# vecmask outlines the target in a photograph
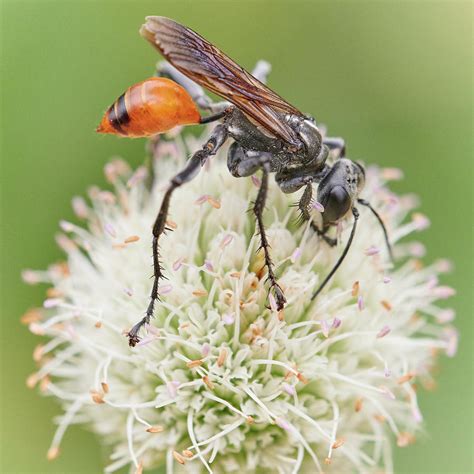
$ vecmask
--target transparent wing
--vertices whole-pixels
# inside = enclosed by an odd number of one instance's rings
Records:
[[[283,140],[292,145],[299,143],[295,131],[282,119],[282,115],[288,113],[302,116],[301,112],[259,81],[216,47],[192,30],[168,18],[152,16],[146,18],[146,22],[139,31],[171,64],[188,77],[204,87],[231,102],[260,125],[272,135]]]

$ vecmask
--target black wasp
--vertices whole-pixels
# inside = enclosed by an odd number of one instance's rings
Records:
[[[215,154],[229,138],[233,140],[228,153],[227,163],[230,173],[236,177],[249,177],[261,169],[262,179],[253,208],[267,268],[269,286],[274,295],[278,311],[284,307],[286,299],[274,273],[262,216],[267,196],[269,173],[275,173],[275,179],[282,192],[292,193],[304,187],[304,191],[298,204],[302,219],[309,220],[312,229],[330,245],[336,245],[336,240],[327,236],[327,231],[351,212],[354,220],[349,239],[340,258],[313,295],[313,299],[318,295],[339,267],[348,252],[354,236],[359,216],[356,203],[366,206],[372,211],[381,225],[391,255],[386,229],[380,217],[368,202],[358,197],[365,184],[365,172],[363,166],[345,157],[345,144],[341,138],[323,138],[313,118],[300,112],[264,84],[267,69],[262,61],[252,75],[194,31],[168,18],[152,16],[147,18],[140,32],[169,62],[161,68],[174,82],[164,86],[149,80],[132,87],[113,104],[104,117],[101,131],[127,136],[149,136],[163,131],[163,117],[157,117],[158,113],[172,113],[171,101],[165,104],[169,108],[159,109],[155,98],[172,90],[180,111],[182,124],[218,122],[203,147],[194,153],[183,169],[171,179],[153,227],[153,285],[146,314],[128,333],[130,346],[136,346],[140,329],[151,320],[158,295],[159,283],[163,275],[158,252],[159,240],[165,229],[172,194],[179,187],[194,178],[209,157]],[[310,207],[313,200],[313,183],[318,183],[317,200],[324,208],[321,227],[311,220]],[[214,103],[205,95],[201,86],[224,98],[225,102]],[[327,159],[332,149],[339,158],[330,166]],[[203,118],[195,113],[195,106],[211,113]],[[146,118],[141,112],[145,109],[151,112]]]

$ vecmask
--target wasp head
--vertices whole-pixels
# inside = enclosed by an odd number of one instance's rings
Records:
[[[320,183],[318,189],[318,200],[324,207],[323,220],[325,225],[336,223],[350,211],[365,183],[365,173],[364,169],[361,165],[346,158],[342,158],[335,163],[329,172]]]

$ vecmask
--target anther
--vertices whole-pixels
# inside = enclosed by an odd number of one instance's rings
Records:
[[[225,348],[221,348],[217,361],[217,363],[218,367],[222,367],[224,364],[227,357],[227,349]]]
[[[160,433],[164,431],[164,428],[162,426],[158,425],[154,426],[151,426],[145,430],[149,433]]]
[[[125,245],[126,244],[133,243],[139,241],[140,239],[141,238],[137,235],[133,235],[128,237],[124,240]]]
[[[53,447],[49,449],[47,453],[47,460],[50,461],[51,461],[57,458],[58,457],[60,452],[58,447]]]
[[[211,390],[215,389],[213,384],[210,380],[208,376],[207,375],[202,378],[202,379],[206,386]]]
[[[381,302],[380,300],[381,305],[388,311],[390,311],[392,310],[392,306],[391,303],[386,300],[382,300]]]
[[[339,438],[333,443],[332,448],[335,449],[336,449],[340,447],[345,443],[345,439],[343,438]]]
[[[179,452],[175,451],[173,451],[173,456],[177,462],[183,465],[185,464],[185,459]]]

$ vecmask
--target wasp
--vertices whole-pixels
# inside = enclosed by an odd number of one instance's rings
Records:
[[[152,229],[153,270],[153,283],[148,306],[145,315],[128,333],[130,347],[139,343],[140,330],[153,316],[155,304],[158,299],[160,280],[164,277],[159,255],[159,240],[165,231],[168,213],[173,192],[196,176],[202,166],[228,141],[232,140],[227,157],[227,166],[233,177],[248,177],[261,170],[262,176],[253,209],[270,290],[274,296],[278,312],[284,308],[286,301],[284,293],[276,278],[262,216],[267,198],[269,175],[274,174],[276,183],[284,193],[293,193],[304,187],[298,206],[302,219],[309,222],[313,230],[330,245],[336,245],[337,241],[327,235],[328,230],[349,215],[353,216],[352,230],[340,258],[312,296],[316,298],[341,264],[348,252],[355,234],[359,215],[356,204],[367,206],[377,218],[383,230],[390,255],[391,250],[386,229],[382,220],[371,204],[359,197],[365,182],[365,171],[362,165],[347,158],[344,139],[324,137],[311,116],[302,113],[264,84],[268,68],[261,62],[252,75],[212,44],[191,29],[167,17],[149,16],[139,32],[167,61],[163,69],[166,77],[154,77],[132,86],[113,103],[104,115],[97,131],[127,137],[146,137],[165,132],[178,125],[217,123],[204,145],[191,156],[184,168],[170,180]],[[310,215],[314,183],[318,183],[317,200],[323,207],[321,227],[313,221]],[[223,98],[223,102],[212,102],[204,92],[204,88]],[[329,153],[338,157],[329,165]],[[208,113],[203,117],[198,109]]]

